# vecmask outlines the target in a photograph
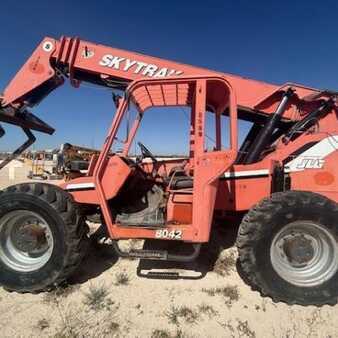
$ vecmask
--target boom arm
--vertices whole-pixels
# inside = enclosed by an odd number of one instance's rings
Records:
[[[45,96],[64,82],[64,78],[68,77],[73,86],[78,87],[82,81],[89,82],[112,88],[124,89],[130,81],[144,77],[157,78],[184,75],[222,76],[229,82],[235,91],[239,108],[250,113],[256,113],[270,114],[274,112],[284,92],[291,86],[295,92],[292,102],[285,112],[283,119],[299,120],[303,114],[295,114],[295,107],[306,114],[320,103],[323,98],[330,96],[325,92],[302,86],[288,83],[280,86],[228,74],[221,73],[161,59],[92,43],[75,38],[62,37],[59,41],[47,36],[40,44],[6,88],[2,100],[2,105],[6,107],[22,107],[33,106],[40,102]]]

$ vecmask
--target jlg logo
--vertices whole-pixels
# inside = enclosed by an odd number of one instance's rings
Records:
[[[307,169],[322,169],[324,166],[326,158],[334,153],[338,150],[338,135],[329,135],[329,136],[321,140],[300,154],[295,158],[289,162],[285,164],[285,172],[292,172],[301,171]]]
[[[164,67],[161,68],[153,64],[149,64],[139,61],[131,60],[127,58],[115,56],[109,54],[105,54],[99,62],[101,66],[113,68],[119,70],[125,71],[126,72],[131,71],[135,74],[140,74],[146,76],[157,78],[173,76],[179,75],[183,74],[183,71],[178,71],[173,69],[169,69]]]
[[[324,167],[325,161],[324,159],[316,158],[303,158],[299,164],[297,165],[297,169],[321,169]]]

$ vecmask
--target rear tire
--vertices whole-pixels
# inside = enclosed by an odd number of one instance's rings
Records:
[[[37,292],[50,289],[64,282],[78,267],[87,251],[89,240],[87,235],[88,228],[78,208],[71,195],[57,186],[40,183],[25,183],[12,186],[3,191],[0,196],[0,283],[8,290],[20,292]]]
[[[244,218],[240,226],[237,241],[240,263],[244,277],[254,290],[258,291],[264,296],[269,296],[275,301],[281,301],[289,304],[312,305],[320,306],[326,304],[333,305],[337,303],[338,293],[338,204],[323,196],[315,193],[299,191],[290,191],[272,194],[272,196],[264,199],[249,211]]]

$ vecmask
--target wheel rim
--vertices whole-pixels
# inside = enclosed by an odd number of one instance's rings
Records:
[[[36,213],[28,210],[16,210],[4,215],[0,220],[0,260],[11,269],[22,272],[28,272],[37,270],[46,264],[52,255],[54,244],[52,232],[46,220]]]
[[[272,242],[270,250],[270,254],[272,265],[279,276],[288,282],[297,286],[304,287],[310,287],[319,285],[330,279],[338,271],[338,253],[336,240],[328,230],[321,226],[312,222],[301,221],[303,222],[294,222],[287,225],[276,234]]]

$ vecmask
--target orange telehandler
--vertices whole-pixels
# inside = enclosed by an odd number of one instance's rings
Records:
[[[214,217],[243,216],[237,238],[240,266],[252,288],[275,300],[306,305],[336,304],[338,296],[338,172],[336,166],[338,155],[337,93],[289,83],[280,86],[190,66],[66,37],[56,40],[46,36],[5,89],[1,98],[0,120],[21,127],[28,137],[27,142],[10,157],[2,162],[1,167],[35,141],[32,130],[53,134],[53,129],[28,111],[67,79],[76,89],[83,81],[111,89],[116,110],[112,123],[100,153],[93,155],[88,163],[74,163],[73,170],[78,167],[79,176],[58,186],[41,183],[27,183],[12,186],[2,191],[0,201],[0,283],[7,289],[22,292],[35,292],[49,289],[67,279],[78,267],[86,251],[88,240],[86,218],[97,212],[116,251],[121,257],[188,262],[199,256],[201,245],[209,241]],[[130,157],[131,146],[144,115],[150,107],[183,107],[190,108],[189,157],[182,159],[159,160],[142,142],[138,143],[141,153],[135,160]],[[123,251],[118,240],[130,238],[181,241],[190,248],[183,254],[173,250],[158,250],[144,249]],[[119,129],[133,108],[136,112],[120,153],[112,151]],[[206,147],[206,114],[211,114],[214,124],[215,145],[211,150]],[[242,144],[238,146],[238,120],[250,121],[252,126]],[[87,173],[79,173],[86,166]]]

